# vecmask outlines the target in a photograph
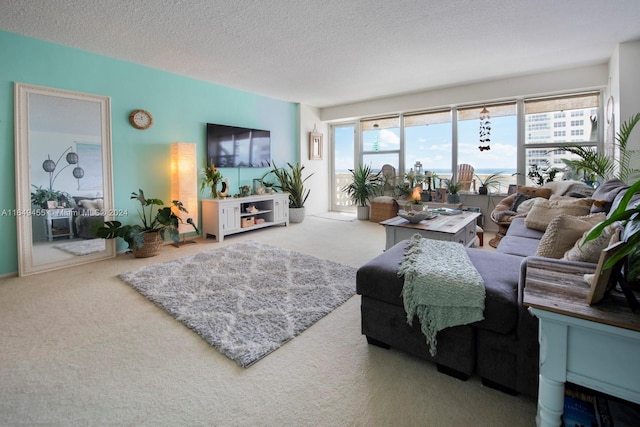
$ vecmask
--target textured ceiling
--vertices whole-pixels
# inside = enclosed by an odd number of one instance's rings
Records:
[[[112,57],[283,100],[323,107],[465,83],[606,62],[618,43],[640,39],[640,0],[447,0],[271,0],[127,0],[1,0],[0,5],[0,29]]]

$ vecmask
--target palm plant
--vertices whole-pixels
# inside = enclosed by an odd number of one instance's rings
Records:
[[[497,172],[499,173],[492,174],[488,176],[483,179],[479,175],[475,175],[478,180],[480,185],[479,190],[479,194],[488,194],[488,188],[498,188],[500,182],[499,178],[500,178],[503,172]]]
[[[359,164],[357,168],[350,169],[353,178],[351,183],[343,188],[342,191],[345,191],[352,200],[355,203],[359,206],[367,206],[368,201],[377,194],[378,190],[383,186],[383,179],[381,176],[381,171],[373,173],[371,165],[365,165]]]
[[[279,183],[273,187],[285,193],[289,193],[289,208],[302,208],[310,193],[310,190],[304,188],[304,182],[313,175],[313,173],[304,178],[302,176],[302,172],[305,168],[298,163],[294,165],[287,163],[289,169],[282,168],[278,168],[273,161],[273,167],[270,173],[273,173],[276,177]]]
[[[585,180],[593,181],[599,177],[605,179],[614,176],[624,182],[628,182],[638,177],[640,170],[636,169],[631,166],[631,161],[637,154],[637,150],[631,150],[627,149],[628,140],[633,129],[640,120],[640,113],[636,113],[627,120],[621,124],[620,129],[615,138],[615,147],[619,154],[619,158],[613,159],[605,153],[600,152],[596,152],[588,147],[577,145],[571,145],[564,148],[566,151],[578,155],[580,159],[563,159],[563,162],[571,168],[575,169],[577,173],[582,173]]]

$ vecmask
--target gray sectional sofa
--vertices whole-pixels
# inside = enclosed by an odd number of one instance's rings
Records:
[[[418,319],[414,319],[412,327],[408,325],[401,295],[404,279],[398,276],[399,266],[409,241],[400,242],[364,265],[357,271],[357,292],[361,297],[362,332],[370,344],[386,347],[393,347],[436,363],[440,371],[465,379],[473,374],[480,375],[484,384],[504,391],[536,396],[538,387],[538,323],[523,304],[523,294],[528,260],[536,255],[539,244],[545,232],[527,227],[527,217],[523,216],[512,220],[507,232],[495,251],[491,251],[472,248],[467,249],[468,256],[484,280],[486,293],[484,320],[467,325],[457,326],[445,329],[438,333],[437,354],[432,358],[424,335],[421,331]],[[619,200],[627,187],[621,181],[610,181],[598,188],[591,198],[601,201],[589,208],[591,212],[609,210],[615,201]],[[559,263],[593,264],[576,261],[558,260]]]

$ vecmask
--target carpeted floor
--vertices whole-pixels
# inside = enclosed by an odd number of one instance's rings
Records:
[[[360,331],[360,297],[356,295],[311,326],[306,331],[248,369],[243,369],[116,277],[119,273],[250,240],[305,253],[357,268],[384,250],[384,227],[368,221],[342,222],[308,216],[301,224],[264,229],[227,237],[221,244],[198,238],[198,244],[164,247],[158,257],[138,259],[129,254],[109,260],[26,277],[0,278],[0,426],[57,426],[399,426],[534,426],[536,405],[532,398],[511,396],[483,386],[476,376],[464,382],[438,372],[433,364],[398,351],[369,346]]]
[[[163,263],[155,264],[121,274],[120,278],[199,335],[222,353],[243,367],[248,367],[298,335],[355,294],[355,268],[301,253],[253,241],[245,241],[221,248]]]

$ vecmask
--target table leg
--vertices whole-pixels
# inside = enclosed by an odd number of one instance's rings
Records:
[[[565,383],[561,382],[545,377],[541,374],[539,377],[539,390],[538,409],[536,419],[536,423],[538,427],[557,427],[561,425],[561,419],[564,407],[564,395]]]

